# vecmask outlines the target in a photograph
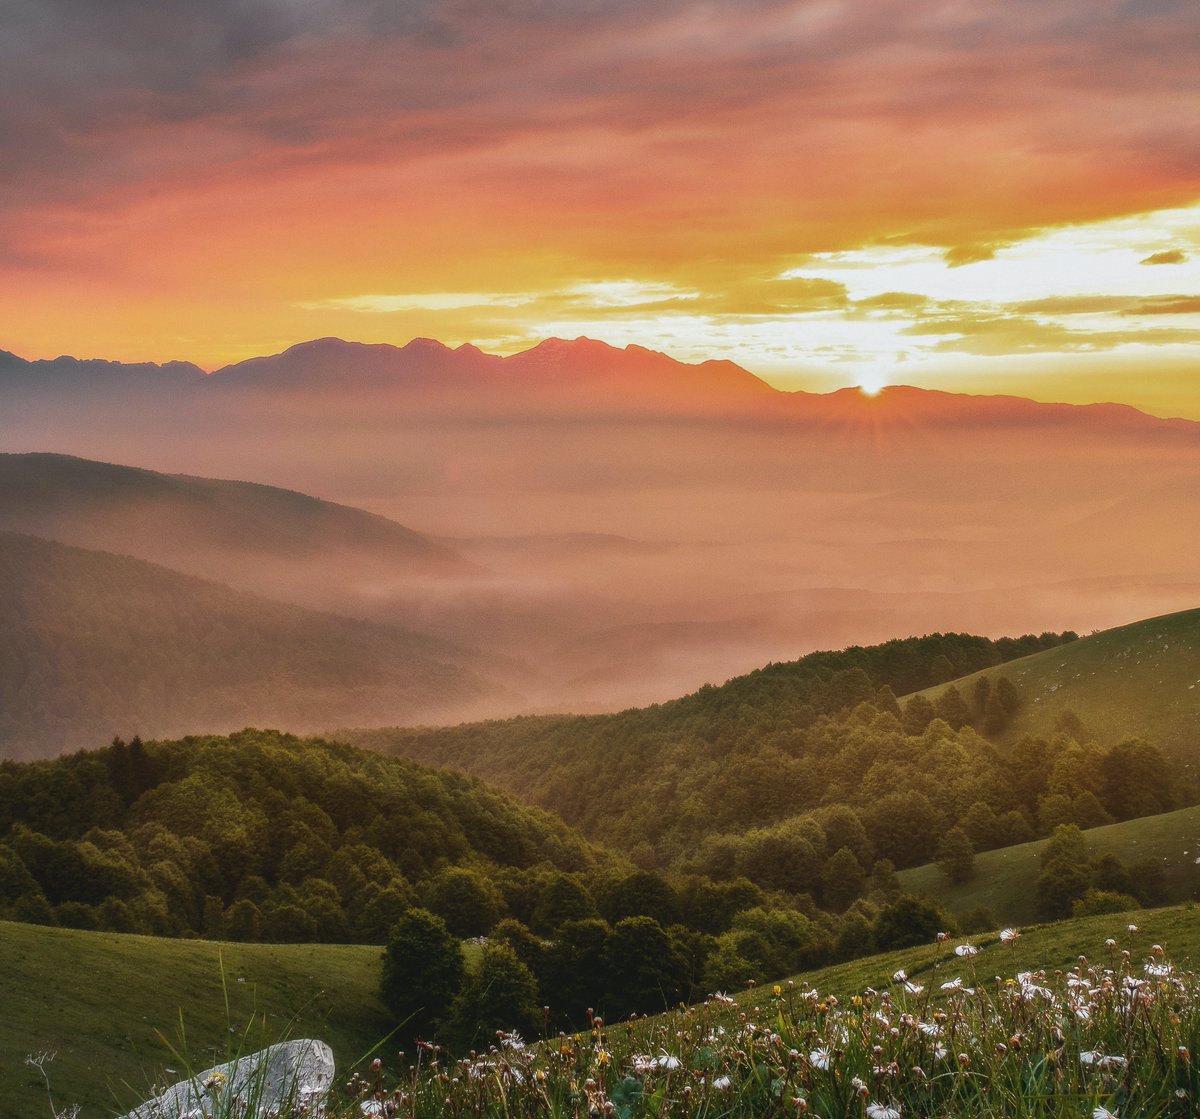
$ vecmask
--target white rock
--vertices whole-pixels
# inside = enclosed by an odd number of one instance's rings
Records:
[[[305,1039],[280,1043],[221,1065],[215,1066],[179,1083],[127,1113],[122,1119],[224,1119],[235,1116],[239,1119],[265,1119],[278,1113],[283,1104],[306,1108],[301,1114],[316,1115],[332,1085],[335,1069],[332,1050],[320,1040]]]

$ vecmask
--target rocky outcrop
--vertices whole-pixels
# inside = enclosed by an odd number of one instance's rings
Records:
[[[335,1067],[332,1052],[327,1044],[318,1040],[305,1039],[280,1043],[206,1070],[176,1084],[126,1114],[122,1119],[252,1119],[266,1119],[294,1107],[300,1114],[316,1114],[332,1085]]]

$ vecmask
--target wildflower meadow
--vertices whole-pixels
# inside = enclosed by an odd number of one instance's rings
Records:
[[[795,980],[734,997],[718,992],[700,1004],[654,1017],[610,1024],[595,1016],[588,1032],[533,1041],[502,1033],[486,1051],[455,1057],[424,1043],[390,1063],[381,1058],[343,1082],[322,1106],[294,1110],[294,1115],[428,1119],[488,1117],[737,1117],[794,1115],[825,1119],[1179,1119],[1195,1115],[1200,1084],[1192,1054],[1200,1043],[1200,976],[1173,963],[1161,945],[1140,942],[1138,927],[1129,925],[1064,970],[1022,970],[1020,931],[1011,928],[972,944],[941,941],[920,966],[894,972],[888,984],[842,999]]]

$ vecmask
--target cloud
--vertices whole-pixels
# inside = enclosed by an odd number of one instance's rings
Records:
[[[503,306],[518,306],[535,301],[540,297],[533,293],[480,293],[443,292],[437,293],[387,294],[371,294],[304,302],[298,304],[306,310],[347,310],[366,313],[384,314],[409,311],[455,311],[468,309]]]
[[[915,323],[900,332],[905,335],[922,336],[950,335],[932,347],[934,352],[956,352],[984,356],[1102,351],[1130,345],[1157,346],[1200,343],[1200,330],[1176,329],[1132,330],[1101,329],[1091,330],[1075,330],[1061,324],[1021,316],[980,312]]]
[[[1172,265],[1185,263],[1189,258],[1183,250],[1177,249],[1155,252],[1138,262],[1143,265]]]
[[[951,247],[944,252],[943,258],[948,266],[953,268],[975,263],[991,260],[995,258],[997,246],[988,244],[970,244]]]
[[[878,295],[856,300],[853,305],[856,310],[873,311],[891,311],[914,312],[929,306],[930,298],[919,293],[898,292],[885,292]]]
[[[1185,314],[1200,314],[1200,296],[1166,296],[1145,299],[1124,310],[1121,314],[1132,315]]]

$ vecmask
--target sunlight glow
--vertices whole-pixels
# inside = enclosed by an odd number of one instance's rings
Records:
[[[877,396],[888,383],[885,377],[880,371],[871,371],[863,375],[857,386],[864,395],[871,397]]]

